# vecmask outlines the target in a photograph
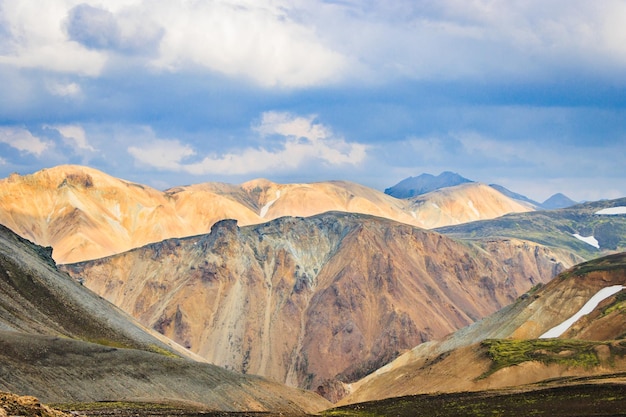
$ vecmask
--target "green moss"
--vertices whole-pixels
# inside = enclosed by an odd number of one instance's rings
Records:
[[[170,351],[155,345],[150,345],[148,348],[149,351],[155,353],[160,354],[167,357],[180,359],[180,356]]]
[[[500,369],[516,365],[529,361],[535,361],[547,364],[557,364],[561,365],[587,368],[600,365],[600,361],[595,350],[597,345],[609,345],[609,342],[601,342],[578,340],[556,339],[515,340],[505,339],[490,339],[482,342],[482,347],[486,348],[486,354],[493,361],[490,369],[478,378],[481,379],[487,377]]]

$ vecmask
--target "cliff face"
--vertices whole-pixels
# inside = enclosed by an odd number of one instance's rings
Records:
[[[186,346],[211,362],[237,371],[263,375],[296,386],[335,395],[338,381],[355,381],[418,343],[441,337],[497,310],[537,283],[546,282],[563,269],[573,264],[574,259],[535,244],[516,240],[499,240],[467,245],[435,233],[375,217],[341,213],[328,213],[308,218],[282,218],[260,225],[239,228],[234,221],[223,221],[214,225],[210,234],[188,238],[169,240],[103,259],[64,266],[69,273],[88,287],[150,326]]]
[[[562,273],[544,286],[539,286],[498,312],[439,341],[418,346],[376,372],[353,384],[354,391],[341,402],[351,403],[425,393],[471,391],[502,388],[542,382],[543,386],[576,383],[624,383],[624,371],[626,367],[626,297],[624,289],[626,285],[626,253],[620,253],[580,264]],[[557,338],[541,337],[548,331],[576,314],[596,293],[610,287],[617,291],[602,300],[597,306],[574,322]]]

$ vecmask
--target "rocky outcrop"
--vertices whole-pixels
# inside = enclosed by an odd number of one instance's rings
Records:
[[[190,238],[169,240],[103,259],[63,267],[75,278],[83,280],[86,286],[127,311],[146,325],[157,329],[213,363],[241,372],[263,375],[292,385],[325,393],[329,399],[339,395],[337,382],[355,381],[417,344],[442,337],[509,304],[535,284],[549,281],[554,275],[574,263],[573,259],[536,244],[511,239],[470,244],[453,240],[439,234],[375,217],[342,213],[329,213],[308,218],[282,218],[260,225],[239,228],[234,221],[223,221],[214,225],[210,234]]]

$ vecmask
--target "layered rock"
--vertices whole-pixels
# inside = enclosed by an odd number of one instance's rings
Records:
[[[549,281],[554,275],[575,262],[575,258],[532,243],[511,239],[472,243],[459,242],[438,234],[376,217],[341,213],[329,213],[308,218],[282,218],[257,226],[238,227],[235,221],[223,221],[214,225],[210,234],[188,238],[169,240],[103,259],[64,266],[74,278],[150,326],[186,346],[211,362],[237,371],[263,375],[296,386],[336,395],[337,383],[357,380],[413,346],[443,336],[489,314],[510,303],[535,284]]]

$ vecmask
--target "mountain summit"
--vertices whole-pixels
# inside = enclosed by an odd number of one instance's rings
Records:
[[[426,173],[420,175],[416,177],[409,177],[401,181],[397,184],[389,188],[385,189],[384,193],[401,199],[414,197],[444,188],[472,182],[473,181],[463,177],[456,173],[446,171],[436,176]]]

